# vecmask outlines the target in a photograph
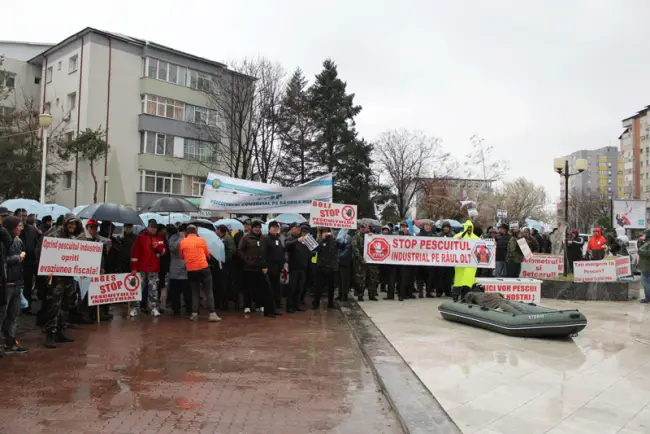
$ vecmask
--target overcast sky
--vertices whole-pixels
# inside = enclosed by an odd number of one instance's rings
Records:
[[[357,120],[360,133],[369,141],[386,129],[404,127],[442,138],[447,149],[461,158],[469,148],[469,137],[477,133],[495,147],[495,157],[510,161],[509,178],[524,176],[545,186],[554,200],[559,194],[558,177],[552,170],[552,159],[574,151],[618,144],[621,120],[650,104],[645,85],[650,85],[650,0],[548,0],[540,1],[502,0],[406,0],[398,1],[379,0],[317,1],[283,0],[213,1],[123,0],[10,1],[2,10],[13,18],[1,20],[0,39],[48,42],[57,42],[87,26],[147,39],[201,56],[222,61],[260,54],[282,63],[289,72],[299,65],[310,79],[319,71],[324,58],[331,57],[338,63],[340,74],[363,109]]]

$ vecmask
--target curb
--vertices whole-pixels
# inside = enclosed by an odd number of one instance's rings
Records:
[[[355,300],[345,302],[339,301],[339,307],[346,321],[350,327],[368,364],[371,368],[376,379],[397,417],[405,433],[410,434],[461,434],[460,430],[443,408],[389,341],[361,308]]]

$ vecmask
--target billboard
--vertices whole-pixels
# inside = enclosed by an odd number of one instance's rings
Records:
[[[613,223],[614,227],[621,227],[627,229],[644,229],[647,227],[646,214],[646,201],[640,200],[613,200],[613,215],[614,219]]]

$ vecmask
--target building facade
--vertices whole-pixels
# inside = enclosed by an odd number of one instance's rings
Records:
[[[208,172],[225,172],[220,162],[220,149],[228,146],[222,130],[232,127],[226,123],[227,115],[214,108],[213,99],[221,86],[225,86],[233,74],[225,64],[202,58],[151,42],[88,28],[57,44],[41,49],[23,62],[40,76],[38,95],[42,112],[50,113],[53,118],[52,130],[65,139],[73,139],[87,129],[104,131],[109,148],[106,157],[92,164],[81,157],[54,164],[55,155],[48,155],[48,171],[57,171],[60,175],[58,183],[48,201],[71,207],[92,203],[96,192],[98,202],[120,203],[139,209],[160,197],[181,196],[198,203]]]
[[[650,126],[648,117],[649,105],[632,116],[622,120],[623,133],[619,136],[620,148],[625,160],[626,190],[625,198],[632,199],[650,200]]]

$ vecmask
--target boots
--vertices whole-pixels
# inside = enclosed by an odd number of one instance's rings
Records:
[[[60,330],[56,333],[55,337],[55,341],[59,343],[69,343],[74,342],[74,339],[65,336],[62,330]]]
[[[45,342],[45,347],[53,349],[57,347],[56,344],[55,333],[51,332],[47,332]]]

